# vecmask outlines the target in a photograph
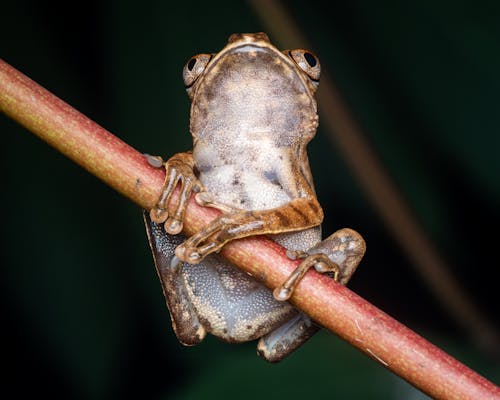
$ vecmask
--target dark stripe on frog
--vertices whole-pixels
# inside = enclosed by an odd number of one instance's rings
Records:
[[[285,227],[289,225],[290,223],[290,219],[287,215],[280,211],[276,210],[275,212],[274,210],[274,215],[279,221],[281,227]]]
[[[313,212],[315,215],[318,214],[319,209],[317,205],[314,201],[312,201],[308,203],[309,207]]]
[[[301,208],[297,207],[293,204],[288,205],[291,207],[293,211],[301,217],[303,221],[308,221],[310,218],[305,214]]]

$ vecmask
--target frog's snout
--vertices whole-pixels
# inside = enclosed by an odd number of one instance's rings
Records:
[[[270,43],[269,37],[268,37],[266,33],[262,32],[257,32],[259,33],[235,33],[230,36],[228,40],[228,43],[240,42],[246,42],[248,43],[260,41],[264,41]]]

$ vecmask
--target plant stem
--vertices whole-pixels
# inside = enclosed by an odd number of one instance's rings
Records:
[[[413,385],[434,398],[474,399],[485,398],[500,398],[500,388],[485,379],[343,286],[323,275],[310,270],[299,284],[291,300],[294,305],[324,327],[347,341]],[[4,62],[0,59],[0,110],[143,208],[150,209],[159,196],[163,179],[163,172],[148,165],[144,156]],[[235,241],[225,246],[221,254],[239,268],[251,274],[271,289],[281,284],[296,267],[298,262],[287,259],[284,248],[265,237],[253,237]],[[198,206],[191,200],[186,213],[184,232],[189,235],[195,232],[218,215],[218,211]]]

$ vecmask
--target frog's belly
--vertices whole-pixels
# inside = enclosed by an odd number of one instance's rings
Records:
[[[297,312],[292,306],[285,302],[280,302],[274,299],[270,290],[249,275],[242,272],[216,255],[210,255],[199,265],[183,264],[183,270],[188,295],[200,321],[208,332],[228,342],[243,342],[256,339],[272,331],[294,316]],[[278,236],[274,239],[287,247],[305,251],[315,243],[307,243],[319,237],[319,230],[315,229]],[[297,246],[286,246],[291,243],[301,243]]]
[[[205,187],[214,197],[216,201],[239,209],[254,210],[268,209],[278,207],[290,201],[290,197],[277,182],[273,182],[266,178],[263,172],[257,170],[251,173],[248,172],[242,173],[232,166],[216,169],[217,176],[211,180],[213,174],[204,174],[202,181]]]

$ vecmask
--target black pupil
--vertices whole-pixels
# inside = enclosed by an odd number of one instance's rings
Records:
[[[196,63],[196,58],[192,58],[188,63],[187,68],[190,70],[188,71],[192,71],[192,70],[194,67]]]
[[[308,52],[304,52],[304,57],[309,65],[311,67],[315,67],[317,63],[316,59],[312,54]]]

